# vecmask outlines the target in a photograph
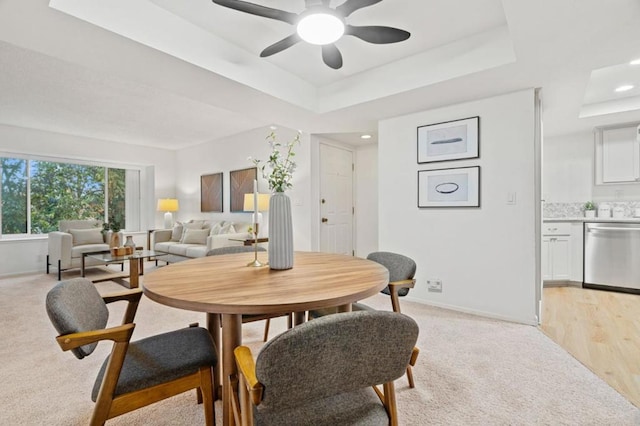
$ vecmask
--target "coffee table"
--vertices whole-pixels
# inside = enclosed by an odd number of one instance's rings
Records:
[[[114,281],[126,287],[135,288],[139,287],[139,275],[144,275],[144,260],[147,259],[161,257],[166,253],[157,252],[150,250],[138,250],[129,255],[117,256],[112,255],[110,251],[87,253],[83,256],[83,260],[82,271],[84,271],[84,258],[88,257],[106,264],[129,262],[129,273],[120,273],[112,274],[93,280],[93,282],[110,281]],[[129,278],[129,282],[124,281],[123,278]]]

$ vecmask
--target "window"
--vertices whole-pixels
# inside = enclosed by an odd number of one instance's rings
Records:
[[[140,218],[132,217],[133,212],[139,212],[139,197],[130,194],[139,194],[139,171],[83,164],[0,157],[1,182],[0,205],[1,234],[41,234],[57,230],[59,220],[80,219],[100,219],[109,223],[117,222],[122,229],[137,230]]]

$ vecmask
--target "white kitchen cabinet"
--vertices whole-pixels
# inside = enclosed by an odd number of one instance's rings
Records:
[[[549,281],[570,280],[571,253],[570,249],[571,245],[571,241],[570,236],[548,236],[543,238],[542,251],[542,274],[543,280]]]
[[[583,221],[578,221],[574,222],[571,222],[571,239],[570,244],[571,256],[570,277],[570,281],[578,283],[582,283],[583,279],[583,242],[584,238],[583,225]]]
[[[640,126],[626,127],[598,129],[596,132],[596,184],[633,183],[640,182]]]
[[[571,280],[572,252],[571,223],[545,223],[543,227],[542,246],[542,277],[544,281],[567,281]]]

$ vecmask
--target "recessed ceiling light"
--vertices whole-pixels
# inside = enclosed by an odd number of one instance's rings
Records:
[[[632,89],[635,87],[632,85],[621,85],[615,89],[615,92],[624,92]]]
[[[363,134],[362,136],[361,134],[361,139],[371,139],[372,136],[368,134]]]
[[[640,58],[630,61],[630,65],[640,65]]]

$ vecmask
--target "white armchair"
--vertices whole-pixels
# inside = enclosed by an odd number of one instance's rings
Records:
[[[103,234],[102,229],[103,222],[99,220],[70,220],[70,221],[59,221],[59,231],[50,232],[48,235],[48,250],[46,268],[47,275],[49,274],[51,265],[57,266],[58,276],[58,280],[61,280],[61,272],[65,270],[82,267],[83,254],[93,252],[108,251],[111,232]],[[86,258],[86,266],[93,266],[103,264],[98,261]],[[121,241],[124,239],[121,234]]]

